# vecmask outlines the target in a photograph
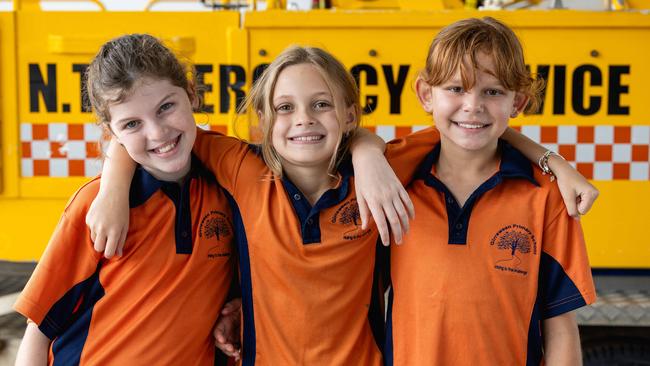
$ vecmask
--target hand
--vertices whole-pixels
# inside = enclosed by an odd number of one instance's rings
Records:
[[[104,252],[105,258],[110,258],[117,253],[118,256],[122,256],[129,225],[129,203],[128,198],[122,198],[118,195],[104,194],[100,192],[94,200],[88,210],[85,221],[90,230],[91,238],[94,244],[94,249],[98,252]]]
[[[384,156],[380,154],[375,154],[364,156],[357,154],[353,159],[355,174],[355,186],[362,228],[367,229],[371,213],[383,244],[387,246],[390,244],[389,225],[396,243],[400,244],[403,236],[409,229],[409,218],[414,219],[414,207],[407,192],[391,168]]]
[[[240,335],[241,321],[241,298],[236,298],[225,304],[218,319],[213,332],[215,339],[215,346],[228,356],[234,358],[237,362],[241,356]]]
[[[586,179],[575,169],[567,162],[563,159],[557,156],[552,155],[549,159],[549,166],[553,173],[557,178],[557,184],[569,214],[574,218],[578,218],[588,212],[599,195],[599,190]]]

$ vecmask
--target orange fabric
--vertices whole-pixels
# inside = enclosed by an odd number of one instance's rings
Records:
[[[391,247],[391,275],[394,294],[392,313],[392,334],[394,365],[526,365],[528,334],[538,289],[538,275],[542,253],[546,253],[561,265],[566,276],[571,279],[587,304],[595,301],[595,291],[579,222],[568,216],[556,185],[536,169],[533,177],[542,185],[538,188],[525,179],[506,179],[480,197],[473,207],[465,245],[448,244],[449,233],[445,195],[418,179],[407,189],[415,205],[416,217],[402,245]],[[509,249],[499,248],[499,238],[510,230],[528,237],[529,251],[512,257]]]
[[[199,131],[195,145],[195,152],[214,173],[224,188],[232,194],[240,209],[247,239],[250,262],[256,343],[255,365],[382,365],[381,355],[373,337],[367,317],[371,293],[377,233],[374,227],[362,231],[359,221],[343,219],[347,212],[357,209],[352,179],[346,197],[338,203],[319,212],[321,243],[303,244],[301,233],[301,224],[281,179],[274,177],[261,158],[244,143],[236,139],[206,132]],[[409,167],[404,174],[411,174],[415,167]]]
[[[94,304],[81,356],[81,365],[131,365],[135,362],[144,365],[203,365],[212,364],[214,357],[213,327],[230,286],[234,258],[230,255],[232,234],[218,237],[202,235],[202,220],[214,212],[222,212],[230,221],[230,213],[226,199],[213,183],[204,179],[191,179],[189,192],[192,222],[193,248],[191,254],[177,254],[175,244],[175,208],[173,202],[159,189],[145,203],[130,210],[130,225],[123,257],[107,260],[94,250],[84,219],[88,208],[99,188],[99,177],[78,190],[69,203],[32,277],[15,305],[16,310],[41,326],[50,310],[72,287],[89,278],[100,265],[99,282],[106,293]],[[50,351],[50,365],[56,355]],[[211,256],[215,251],[227,255]]]

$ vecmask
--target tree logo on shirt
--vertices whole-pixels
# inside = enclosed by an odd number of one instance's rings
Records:
[[[370,228],[362,232],[361,227],[361,220],[358,205],[356,199],[351,199],[341,205],[334,214],[330,221],[334,224],[338,223],[349,228],[344,232],[343,239],[348,240],[353,240],[367,235],[371,232]]]
[[[516,224],[511,224],[500,229],[494,236],[490,242],[490,245],[498,250],[502,259],[496,261],[494,267],[497,270],[525,275],[527,275],[528,271],[525,265],[523,258],[532,252],[535,256],[537,253],[537,243],[534,235],[527,227]]]
[[[223,213],[218,211],[212,210],[203,217],[200,224],[199,236],[208,240],[215,240],[218,244],[208,249],[208,258],[213,259],[219,257],[226,257],[230,255],[230,249],[228,245],[233,234],[232,226],[228,217]]]

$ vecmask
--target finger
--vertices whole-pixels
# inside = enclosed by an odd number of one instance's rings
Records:
[[[361,195],[357,195],[357,203],[358,205],[361,222],[361,227],[364,231],[368,226],[369,218],[370,213],[366,201]]]
[[[591,208],[593,204],[595,201],[596,197],[588,192],[587,193],[583,193],[580,197],[579,195],[578,211],[581,215],[585,215]]]
[[[104,251],[104,255],[106,258],[110,258],[114,256],[116,251],[117,245],[117,241],[118,237],[114,234],[109,234],[106,241],[106,246]]]
[[[401,220],[398,214],[395,209],[392,205],[384,209],[387,220],[390,226],[390,229],[393,235],[394,241],[395,239],[396,244],[401,244],[402,238],[402,231]]]
[[[394,208],[398,216],[402,230],[402,233],[405,234],[409,231],[410,227],[409,220],[409,214],[408,216],[407,210],[404,206],[403,202],[398,197],[393,203]]]
[[[117,253],[118,256],[121,257],[123,256],[123,249],[125,245],[128,229],[124,229],[121,234],[120,237],[118,244]]]
[[[415,218],[415,211],[414,206],[410,197],[408,193],[405,189],[401,189],[399,195],[401,200],[406,208],[408,215],[411,220]]]
[[[390,244],[390,240],[388,227],[385,216],[382,209],[372,204],[369,208],[372,215],[373,220],[374,220],[382,242],[384,246],[388,246]]]
[[[93,243],[94,244],[96,240],[95,241],[96,237],[96,232],[92,229],[90,229],[90,236],[91,240]]]
[[[98,232],[95,238],[94,247],[95,251],[100,252],[100,253],[105,251],[104,250],[106,245],[106,237],[100,232]]]

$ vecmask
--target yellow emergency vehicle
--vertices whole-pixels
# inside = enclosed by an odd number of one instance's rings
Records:
[[[0,12],[0,274],[28,273],[41,254],[71,192],[101,170],[100,133],[81,91],[82,77],[87,64],[102,43],[123,33],[147,32],[164,39],[176,52],[192,61],[205,85],[205,112],[195,115],[203,127],[245,137],[251,134],[245,124],[231,125],[237,106],[258,74],[280,51],[290,44],[310,44],[328,49],[346,64],[359,82],[366,126],[388,140],[425,127],[430,121],[418,105],[413,89],[415,77],[424,64],[427,46],[439,28],[465,17],[493,16],[511,25],[522,40],[531,70],[547,80],[542,111],[513,120],[523,133],[563,155],[599,188],[601,195],[595,207],[582,221],[600,298],[597,304],[579,312],[586,364],[599,365],[614,364],[622,359],[650,361],[650,238],[645,230],[650,226],[650,91],[650,12],[650,1],[608,1],[607,10],[593,11],[562,9],[558,0],[550,8],[539,1],[482,1],[492,10],[477,10],[477,1],[443,0],[366,0],[302,1],[310,10],[290,10],[300,1],[275,0],[261,1],[205,0],[198,2],[212,11],[154,11],[157,1],[151,1],[144,12],[108,12],[100,1],[90,1],[98,11],[43,11],[39,0],[14,0],[10,10]],[[0,288],[4,293],[20,291],[21,281]]]

